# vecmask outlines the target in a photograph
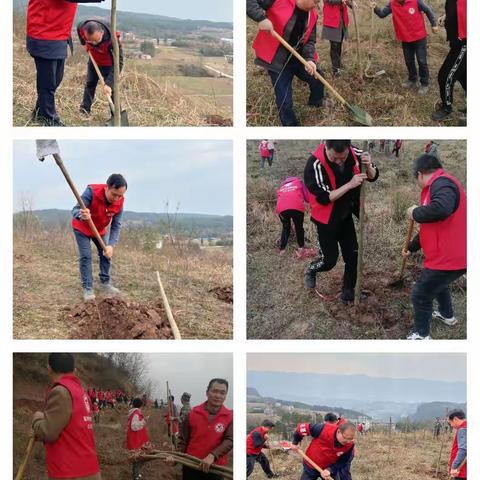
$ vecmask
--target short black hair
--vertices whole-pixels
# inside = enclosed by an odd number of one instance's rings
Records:
[[[413,167],[413,173],[416,178],[419,173],[427,174],[435,172],[437,170],[442,168],[442,165],[439,159],[435,156],[427,154],[423,154],[414,160]]]
[[[218,378],[214,378],[209,381],[207,388],[207,393],[211,389],[214,383],[216,383],[226,385],[226,386],[228,392],[229,385],[228,381],[226,379]]]
[[[448,418],[450,420],[454,420],[452,419],[457,418],[461,420],[465,420],[466,416],[465,412],[461,409],[455,409],[449,413]]]
[[[275,426],[275,424],[271,421],[267,419],[263,421],[262,424],[263,427],[274,428]]]
[[[137,397],[138,398],[134,398],[132,402],[132,406],[135,408],[141,408],[143,405],[143,401],[141,399]]]
[[[335,152],[340,153],[344,152],[347,149],[351,146],[351,140],[326,140],[326,147],[328,150],[333,149]]]
[[[169,400],[174,401],[174,397],[175,396],[171,395],[169,396]]]
[[[48,364],[54,373],[70,373],[74,371],[75,367],[75,361],[74,356],[70,353],[51,353],[48,358]]]
[[[337,415],[331,412],[327,413],[326,413],[324,417],[324,421],[327,422],[331,423],[335,423],[339,420],[338,419]]]
[[[83,28],[86,34],[91,35],[97,32],[102,31],[103,33],[104,29],[103,27],[99,22],[92,20],[88,21],[84,24]]]
[[[127,189],[128,187],[126,179],[120,174],[111,174],[108,178],[106,183],[109,188],[114,188],[116,189],[124,187]]]

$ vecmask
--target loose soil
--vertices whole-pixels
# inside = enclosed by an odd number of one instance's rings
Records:
[[[233,304],[233,287],[231,286],[227,286],[223,287],[216,287],[210,290],[209,289],[209,293],[213,293],[217,298],[218,299],[224,302]]]

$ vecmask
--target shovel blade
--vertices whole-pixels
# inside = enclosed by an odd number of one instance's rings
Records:
[[[352,117],[353,121],[361,125],[368,126],[372,126],[373,124],[373,120],[371,116],[365,111],[359,107],[348,104],[346,105],[349,110],[351,114],[351,119]]]
[[[36,153],[39,160],[43,161],[45,157],[55,154],[60,154],[60,149],[58,144],[56,140],[36,140]]]
[[[121,112],[121,116],[120,121],[121,126],[129,126],[129,123],[128,114],[126,110],[124,110]],[[114,123],[114,117],[112,116],[106,123],[105,125],[109,127],[111,127],[115,126]]]

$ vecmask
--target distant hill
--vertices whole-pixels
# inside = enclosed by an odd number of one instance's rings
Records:
[[[256,397],[260,397],[260,395],[256,389],[254,388],[247,387],[247,396]]]
[[[417,407],[415,414],[409,417],[411,421],[420,422],[429,421],[434,419],[437,417],[445,417],[446,411],[451,411],[455,409],[461,409],[466,412],[466,403],[435,402],[430,403],[422,404]]]

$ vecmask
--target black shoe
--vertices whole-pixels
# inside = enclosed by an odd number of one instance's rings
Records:
[[[42,126],[53,127],[65,127],[65,125],[59,118],[49,119],[43,116],[39,115],[37,115],[35,119],[38,123],[42,124]]]
[[[431,118],[435,121],[439,122],[444,120],[450,117],[452,113],[452,109],[446,109],[445,107],[441,107],[433,113]]]
[[[79,109],[79,111],[81,115],[86,117],[90,117],[91,113],[91,111],[87,109],[86,108],[81,106]]]
[[[304,284],[306,288],[310,289],[314,289],[316,285],[316,272],[309,269],[305,272],[304,277]]]
[[[354,300],[354,290],[352,289],[347,288],[343,288],[341,296],[341,300],[344,302],[353,302]]]

